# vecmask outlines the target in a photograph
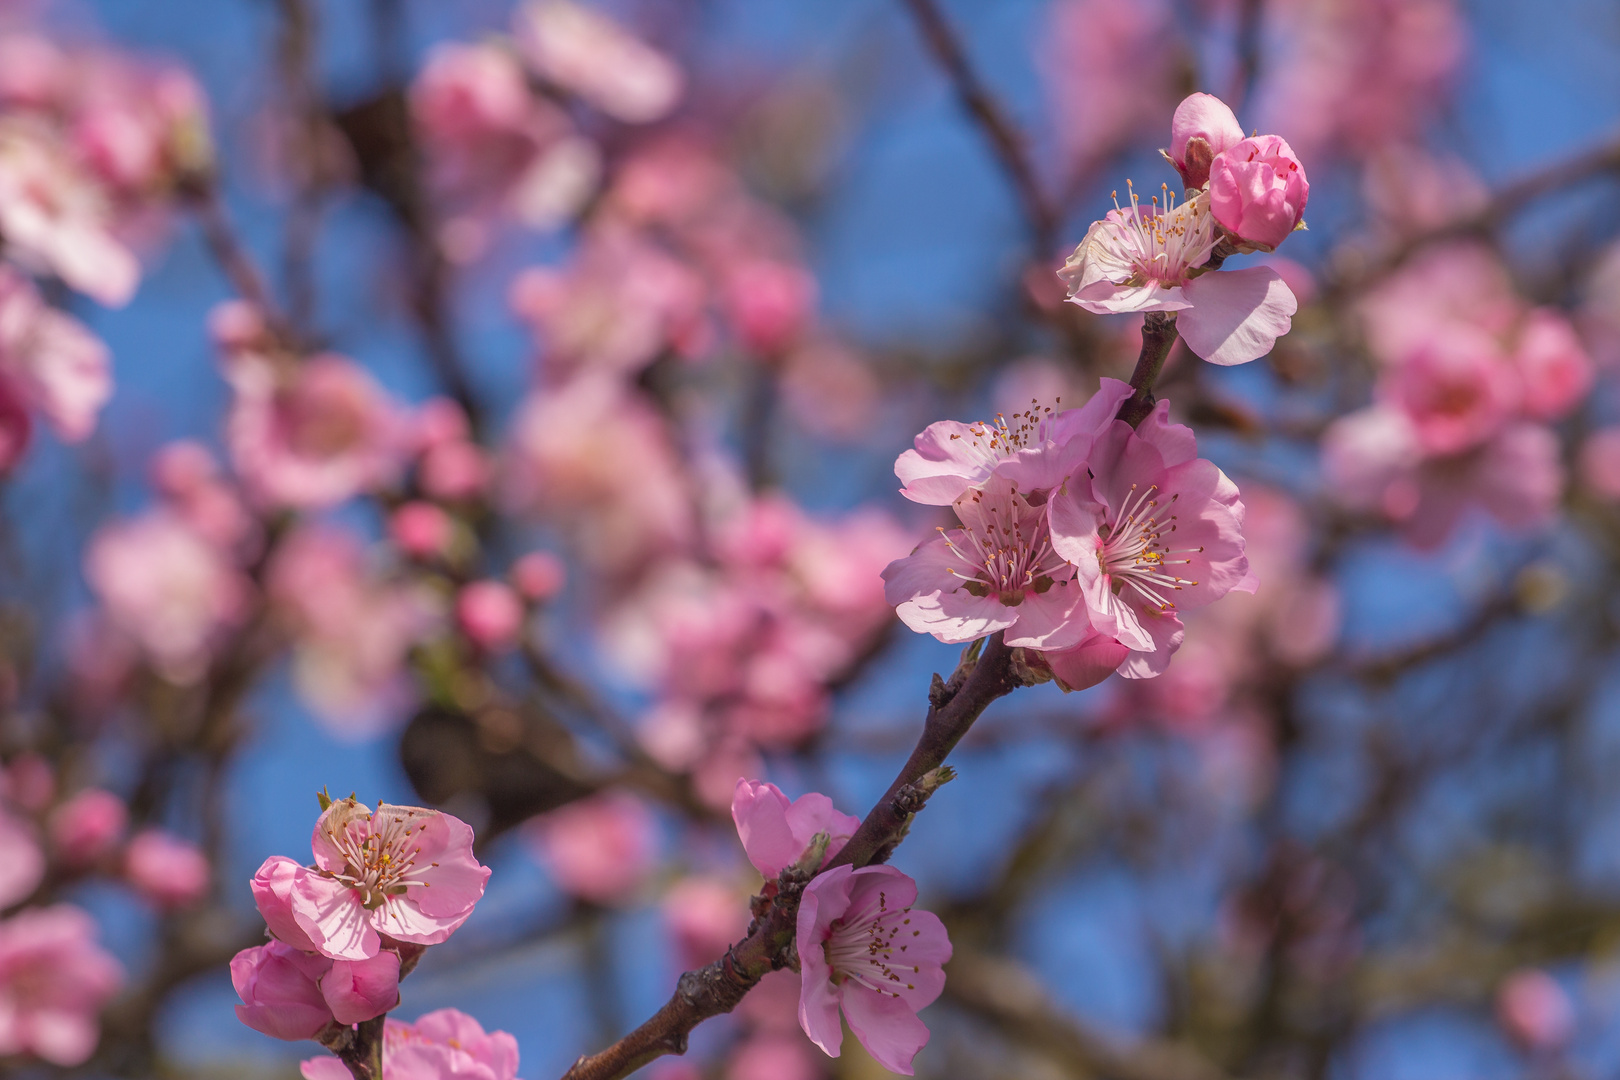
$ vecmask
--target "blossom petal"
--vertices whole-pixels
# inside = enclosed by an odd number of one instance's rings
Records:
[[[1277,338],[1288,332],[1297,306],[1296,298],[1276,270],[1263,266],[1231,271],[1209,272],[1187,283],[1182,290],[1193,306],[1178,318],[1178,330],[1190,349],[1206,361],[1225,366],[1247,363],[1271,352]]]
[[[843,989],[843,1007],[852,1031],[863,1046],[880,1065],[892,1072],[907,1075],[914,1075],[913,1060],[917,1052],[929,1041],[930,1031],[903,999],[850,982]]]

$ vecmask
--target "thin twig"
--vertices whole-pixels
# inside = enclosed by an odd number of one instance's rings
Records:
[[[1142,344],[1139,358],[1130,380],[1135,392],[1120,408],[1116,417],[1136,427],[1151,414],[1156,402],[1153,387],[1178,336],[1174,313],[1150,312],[1144,318],[1142,329]]]

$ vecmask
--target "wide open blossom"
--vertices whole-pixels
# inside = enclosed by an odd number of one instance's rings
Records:
[[[1058,274],[1069,287],[1068,301],[1094,313],[1177,312],[1177,328],[1190,349],[1205,360],[1222,365],[1242,364],[1268,354],[1277,338],[1288,332],[1298,301],[1277,271],[1265,265],[1230,271],[1204,269],[1221,236],[1206,193],[1199,192],[1178,206],[1168,188],[1163,189],[1164,205],[1142,206],[1132,189],[1129,208],[1117,207],[1092,226]]]
[[[970,489],[981,487],[998,468],[1028,493],[1056,487],[1089,453],[1092,439],[1111,423],[1120,406],[1133,392],[1129,385],[1119,380],[1103,378],[1097,393],[1079,408],[1060,411],[1034,403],[1025,412],[998,416],[994,422],[939,421],[930,425],[914,439],[914,448],[903,452],[896,461],[895,473],[905,484],[900,493],[912,501],[930,505],[950,505]]]
[[[30,1054],[60,1066],[76,1066],[89,1059],[99,1039],[98,1013],[122,983],[123,973],[119,963],[96,943],[97,924],[88,914],[73,905],[59,904],[46,908],[30,908],[0,923],[0,1055]]]
[[[786,868],[796,863],[817,834],[825,833],[830,837],[822,865],[844,847],[860,824],[860,819],[837,811],[827,796],[812,791],[791,802],[780,789],[768,782],[738,779],[731,812],[747,857],[767,880],[774,879]]]
[[[963,527],[941,531],[911,554],[890,564],[883,573],[888,601],[906,626],[949,644],[964,643],[1005,630],[1007,645],[1056,650],[1078,644],[1087,631],[1086,604],[1075,582],[1076,568],[1052,547],[1044,492],[1035,504],[998,468],[980,490],[969,490],[953,504]]]
[[[332,802],[317,821],[312,839],[315,867],[302,868],[279,856],[265,861],[254,881],[254,898],[273,933],[288,944],[341,960],[363,960],[378,955],[384,935],[394,940],[424,945],[443,943],[471,915],[490,873],[472,854],[472,829],[457,818],[435,810],[382,803],[375,811],[351,798]]]
[[[1242,535],[1243,509],[1236,486],[1211,462],[1198,458],[1192,430],[1167,422],[1168,403],[1162,401],[1138,431],[1120,420],[1097,442],[1089,462],[1089,473],[1076,473],[1051,499],[1052,547],[1076,567],[1076,582],[1095,632],[1131,650],[1118,669],[1127,678],[1151,677],[1163,672],[1184,634],[1178,612],[1207,605],[1235,588],[1253,592]]]
[[[800,1023],[807,1035],[830,1056],[838,1057],[843,1043],[839,1009],[859,1041],[880,1065],[894,1072],[911,1076],[913,1057],[929,1039],[929,1030],[915,1014],[940,996],[946,980],[941,966],[951,958],[952,949],[944,924],[932,913],[912,909],[917,893],[914,880],[886,864],[858,869],[845,865],[818,876],[805,888],[798,911],[797,948],[803,975],[799,1011]]]
[[[410,1025],[390,1018],[385,1024],[383,1036],[383,1080],[515,1080],[520,1054],[515,1037],[503,1031],[486,1032],[475,1019],[451,1007],[426,1014]],[[305,1060],[300,1067],[305,1080],[349,1080],[350,1072],[335,1056]]]

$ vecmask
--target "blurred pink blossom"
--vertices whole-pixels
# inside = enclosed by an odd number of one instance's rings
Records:
[[[798,1036],[772,1033],[764,1033],[747,1038],[732,1051],[725,1075],[727,1080],[817,1080],[821,1075],[819,1065],[808,1045]]]
[[[229,362],[227,372],[237,393],[227,423],[227,438],[236,469],[255,498],[272,507],[317,508],[332,506],[394,480],[403,465],[403,421],[396,406],[368,374],[350,359],[327,353],[286,368],[248,355]]]
[[[535,551],[524,555],[514,562],[510,570],[510,577],[513,585],[522,597],[532,603],[540,603],[552,598],[562,591],[567,579],[567,571],[563,561],[549,551]]]
[[[892,1072],[913,1075],[912,1058],[929,1040],[929,1030],[915,1014],[938,997],[946,981],[942,967],[953,953],[944,925],[932,913],[912,909],[917,893],[913,880],[886,864],[858,869],[845,865],[819,875],[805,888],[799,908],[796,945],[803,973],[799,1020],[807,1035],[830,1056],[839,1057],[842,1041],[840,1010],[858,1040],[880,1065]]]
[[[526,0],[514,14],[514,30],[523,55],[539,75],[574,93],[611,116],[627,123],[645,123],[660,119],[673,109],[685,85],[681,70],[665,56],[635,38],[605,14],[569,0]]]
[[[1580,477],[1593,492],[1606,499],[1620,501],[1620,426],[1609,426],[1597,430],[1588,436],[1580,448],[1579,457]]]
[[[0,264],[0,381],[10,396],[45,415],[62,440],[80,442],[93,432],[99,413],[113,393],[108,348],[78,320],[46,304],[31,280]],[[26,443],[26,433],[19,441]]]
[[[1136,139],[1141,129],[1155,128],[1174,101],[1175,63],[1165,40],[1173,31],[1171,5],[1160,0],[1059,0],[1048,5],[1039,33],[1038,61],[1055,130],[1061,167],[1066,174],[1082,170]]]
[[[454,522],[443,509],[434,504],[421,501],[413,501],[401,505],[390,515],[388,526],[390,536],[403,553],[414,558],[428,559],[443,555],[447,550],[454,531]]]
[[[1478,446],[1493,436],[1514,416],[1521,398],[1521,382],[1492,337],[1460,324],[1447,328],[1408,353],[1403,363],[1384,376],[1380,383],[1380,397],[1401,409],[1409,419],[1424,453],[1440,455],[1456,453]]]
[[[211,865],[202,850],[193,843],[159,828],[145,828],[132,838],[124,856],[124,876],[140,894],[159,908],[178,909],[192,906],[206,896],[211,883]]]
[[[486,1032],[474,1018],[448,1007],[424,1015],[411,1025],[390,1019],[385,1024],[383,1036],[383,1080],[515,1080],[520,1056],[515,1038],[504,1031]],[[305,1080],[342,1080],[350,1075],[348,1069],[334,1056],[303,1061],[301,1068]]]
[[[523,626],[524,610],[521,599],[511,587],[501,581],[486,579],[465,585],[457,595],[455,610],[458,624],[471,642],[480,649],[496,652],[509,648],[516,642]]]
[[[89,866],[112,852],[122,839],[129,818],[123,799],[104,789],[90,788],[79,792],[53,810],[48,820],[47,828],[53,853],[67,865],[73,867]]]
[[[770,357],[780,354],[799,340],[813,317],[817,291],[816,279],[803,267],[769,259],[751,259],[732,265],[725,284],[724,303],[729,322],[744,348],[756,355]]]
[[[226,631],[245,618],[253,588],[228,555],[171,511],[161,509],[103,526],[91,540],[85,558],[85,578],[103,604],[108,621],[138,644],[156,669],[168,679],[189,684],[202,676],[212,653]]]
[[[45,878],[46,859],[31,826],[23,820],[0,809],[0,910],[9,907],[29,897]]]
[[[667,892],[662,905],[663,915],[675,943],[680,965],[687,970],[701,967],[721,957],[731,945],[745,936],[750,918],[745,894],[728,881],[707,876],[692,875],[681,879]]]
[[[1525,413],[1533,419],[1556,420],[1566,415],[1585,398],[1595,379],[1593,364],[1570,322],[1562,313],[1550,308],[1535,308],[1528,313],[1519,331],[1512,358],[1523,388],[1522,405]]]
[[[419,464],[418,481],[424,493],[430,497],[452,502],[477,498],[483,494],[490,480],[491,467],[482,450],[470,440],[451,439],[439,442],[426,450]]]
[[[644,802],[634,795],[614,789],[579,800],[530,821],[525,830],[538,855],[562,889],[585,900],[603,904],[623,901],[642,884],[656,857],[656,821]]]
[[[26,909],[0,923],[0,1055],[31,1054],[58,1066],[77,1066],[89,1059],[99,1041],[98,1013],[120,986],[124,977],[119,963],[96,943],[96,924],[88,914],[73,905],[59,904],[50,907]]]
[[[1496,1003],[1498,1020],[1507,1033],[1523,1046],[1538,1050],[1556,1049],[1566,1045],[1575,1033],[1577,1021],[1574,1004],[1569,995],[1552,976],[1541,970],[1527,969],[1513,973],[1499,986]]]

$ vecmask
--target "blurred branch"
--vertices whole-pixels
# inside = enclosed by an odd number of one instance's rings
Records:
[[[1165,1040],[1143,1039],[1124,1044],[1107,1037],[1052,1003],[1038,979],[1022,965],[1005,958],[958,948],[949,965],[945,994],[954,1003],[988,1019],[1023,1044],[1034,1046],[1085,1073],[1112,1080],[1226,1080],[1226,1074],[1187,1047]]]
[[[1056,249],[1057,218],[1044,193],[1027,154],[1024,137],[974,71],[956,34],[933,0],[903,0],[936,61],[949,78],[961,103],[980,129],[1015,190],[1032,236],[1037,258],[1045,259]]]

